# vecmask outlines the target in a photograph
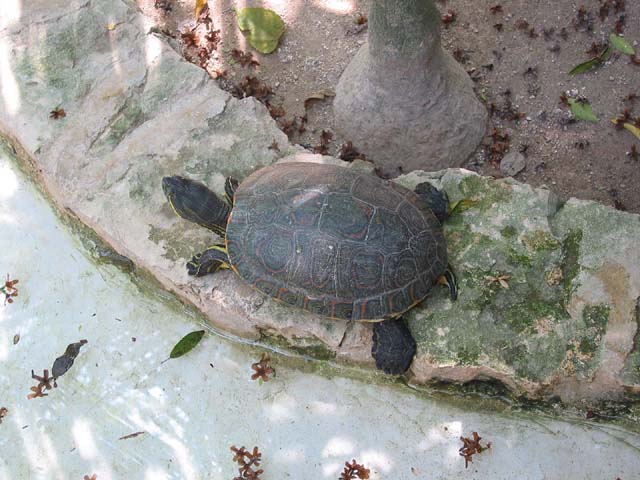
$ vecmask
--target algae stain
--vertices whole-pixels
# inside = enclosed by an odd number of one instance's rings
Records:
[[[505,323],[510,326],[513,331],[518,334],[526,333],[531,334],[536,333],[535,326],[540,319],[549,318],[559,321],[569,317],[564,310],[559,304],[559,302],[547,301],[537,298],[535,292],[531,292],[524,301],[506,307],[501,315]]]
[[[509,247],[507,253],[507,259],[509,264],[516,266],[523,266],[529,268],[532,266],[532,259],[528,256],[524,254],[520,253],[515,249],[513,247]]]
[[[168,229],[159,228],[152,225],[150,227],[148,238],[157,245],[162,245],[165,251],[164,257],[172,261],[191,258],[194,254],[203,251],[208,245],[195,245],[184,238],[183,229],[179,224],[177,224]]]
[[[324,344],[311,338],[295,338],[290,340],[278,334],[271,335],[261,332],[260,342],[277,349],[282,349],[290,351],[319,360],[333,360],[336,356],[336,352],[333,351]]]
[[[586,377],[592,375],[598,367],[598,362],[596,358],[602,344],[602,339],[605,333],[609,320],[611,308],[606,304],[597,304],[595,305],[587,305],[583,308],[581,325],[577,325],[579,330],[576,334],[573,340],[569,341],[566,355],[566,364],[565,369],[573,374],[579,374]]]
[[[479,200],[478,208],[483,211],[487,211],[494,203],[504,203],[508,201],[511,196],[511,188],[506,184],[494,181],[487,178],[474,175],[470,175],[463,178],[459,184],[459,188],[464,198],[470,198]]]
[[[524,235],[522,240],[526,247],[530,250],[538,252],[543,251],[550,251],[558,249],[562,244],[549,232],[542,230],[535,230]]]
[[[503,237],[508,238],[513,238],[517,233],[517,229],[513,226],[509,225],[505,227],[500,231],[500,232]]]
[[[565,298],[566,303],[577,289],[579,285],[574,284],[574,280],[578,275],[580,271],[580,266],[579,262],[583,231],[579,229],[569,231],[564,240],[562,246],[562,260],[561,265]]]
[[[458,363],[465,365],[477,365],[478,360],[480,355],[479,349],[472,348],[469,344],[458,349],[457,354],[456,352]]]
[[[139,126],[144,120],[144,116],[142,108],[138,105],[131,105],[127,104],[121,113],[111,125],[106,140],[110,145],[117,145],[127,133]]]
[[[632,384],[636,384],[640,383],[640,297],[636,298],[635,314],[636,330],[633,341],[633,347],[626,360],[622,375],[621,375],[625,382]]]

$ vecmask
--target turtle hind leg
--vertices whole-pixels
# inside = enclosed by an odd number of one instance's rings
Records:
[[[238,186],[239,182],[235,179],[231,177],[227,177],[225,180],[225,198],[227,202],[230,206],[233,206],[234,196]]]
[[[375,360],[376,367],[386,373],[398,375],[405,373],[410,366],[416,351],[416,344],[414,339],[404,320],[400,318],[387,320],[374,324],[373,333],[373,340],[372,355]]]
[[[448,196],[444,190],[440,190],[438,189],[428,182],[424,182],[419,184],[415,187],[414,191],[428,206],[442,224],[449,216],[449,201]]]
[[[217,234],[224,237],[228,218],[231,211],[229,206],[203,184],[180,176],[163,177],[162,184],[163,190],[169,203],[177,215],[211,230]]]
[[[201,253],[195,255],[187,264],[187,270],[189,275],[200,277],[214,272],[220,269],[225,269],[230,268],[230,265],[226,248],[224,244],[218,244],[210,247]]]

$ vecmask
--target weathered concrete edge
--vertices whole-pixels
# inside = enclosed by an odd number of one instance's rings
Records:
[[[7,128],[0,121],[0,148],[7,148],[19,168],[31,181],[51,206],[61,222],[77,235],[90,257],[98,264],[110,264],[128,274],[136,286],[142,291],[184,310],[198,321],[209,326],[211,331],[218,335],[237,342],[255,344],[291,356],[309,360],[329,361],[327,366],[322,368],[334,374],[339,373],[361,379],[365,373],[381,383],[396,382],[372,367],[374,361],[364,362],[345,362],[346,353],[336,361],[336,354],[327,345],[326,350],[315,345],[309,346],[309,338],[289,338],[275,330],[254,325],[249,329],[243,327],[250,321],[231,309],[226,309],[214,301],[209,302],[206,309],[199,306],[169,278],[146,268],[138,256],[121,245],[87,216],[65,205],[54,182],[47,179],[39,165],[37,160]],[[235,324],[241,326],[236,330],[230,329],[229,324]],[[341,162],[330,157],[325,157],[328,162]],[[345,328],[342,337],[346,337],[348,328]],[[218,321],[224,316],[225,322]],[[318,154],[312,156],[322,158]]]

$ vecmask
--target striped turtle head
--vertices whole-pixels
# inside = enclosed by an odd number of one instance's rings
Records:
[[[217,197],[214,193],[201,183],[181,176],[173,176],[162,178],[162,188],[167,199],[172,208],[178,216],[207,228],[223,236],[229,212],[229,207]]]

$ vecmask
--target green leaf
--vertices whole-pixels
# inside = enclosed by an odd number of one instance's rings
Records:
[[[192,332],[184,336],[173,348],[170,354],[170,358],[177,358],[182,356],[187,353],[195,347],[200,341],[204,335],[206,331],[202,330]]]
[[[271,10],[263,8],[242,8],[237,15],[237,22],[240,30],[249,31],[247,35],[248,41],[255,49],[264,54],[268,54],[272,52],[277,48],[279,40],[285,29],[285,25],[281,17],[275,12]]]
[[[631,124],[625,122],[623,125],[623,127],[633,134],[640,140],[640,128],[637,127]]]
[[[479,203],[479,200],[469,199],[471,198],[466,198],[453,203],[450,210],[450,215],[461,213],[473,207]]]
[[[615,34],[611,34],[609,38],[611,45],[617,50],[624,54],[635,55],[635,51],[633,47],[626,39]]]
[[[576,119],[583,120],[591,122],[598,122],[599,120],[593,111],[591,105],[587,103],[581,102],[573,98],[568,98],[571,110]]]
[[[602,53],[602,54],[578,65],[572,69],[569,73],[569,75],[574,75],[587,72],[594,68],[598,67],[608,59],[612,51],[611,47],[608,46]]]

